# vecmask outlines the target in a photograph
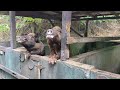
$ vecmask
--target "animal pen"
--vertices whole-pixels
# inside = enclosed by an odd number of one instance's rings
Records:
[[[120,37],[87,37],[88,24],[90,20],[112,19],[118,19],[120,18],[119,13],[120,15],[120,11],[0,11],[0,14],[9,15],[10,17],[10,47],[8,47],[0,46],[0,78],[3,79],[115,79],[120,78],[120,61],[119,57],[120,49],[120,44],[116,45],[105,48],[104,48],[97,50],[91,51],[70,57],[70,52],[69,45],[75,43],[79,43],[100,42],[108,42],[112,40],[119,40],[120,38]],[[24,52],[26,51],[21,48],[16,48],[16,27],[15,16],[23,16],[28,17],[39,18],[48,19],[54,27],[54,23],[52,23],[52,20],[58,20],[62,22],[62,31],[61,38],[62,36],[61,43],[61,57],[54,66],[48,63],[48,59],[49,59],[47,55],[45,56],[32,55],[29,60],[25,59],[25,55]],[[80,20],[86,20],[86,30],[84,34],[84,37],[78,32],[74,30],[71,26],[71,21],[78,21]],[[71,38],[70,33],[71,29],[73,31],[81,37],[72,37]],[[109,17],[109,15],[113,15],[115,16],[113,17]],[[108,17],[105,17],[105,15],[108,15]]]

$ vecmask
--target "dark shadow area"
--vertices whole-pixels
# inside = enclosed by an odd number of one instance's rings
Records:
[[[119,55],[120,51],[119,53],[120,49],[119,51],[120,48],[120,45],[113,45],[115,46],[108,47],[103,49],[97,50],[90,52],[89,52],[82,54],[81,55],[77,61],[78,62],[91,65],[95,66],[95,68],[101,70],[110,72],[118,74],[120,74],[120,60]]]

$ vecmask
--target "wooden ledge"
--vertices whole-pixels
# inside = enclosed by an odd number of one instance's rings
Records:
[[[112,40],[119,40],[120,38],[120,37],[67,37],[67,44],[79,43],[83,43],[94,42],[102,42]]]

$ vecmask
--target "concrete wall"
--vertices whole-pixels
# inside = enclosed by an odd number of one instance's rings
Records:
[[[25,50],[23,49],[18,48],[13,50],[9,48],[5,48],[4,51],[3,48],[0,48],[0,52],[2,49],[2,51],[6,52],[4,54],[0,54],[0,64],[1,64],[13,71],[18,73],[28,78],[33,79],[101,79],[99,78],[106,79],[115,79],[120,78],[120,75],[118,74],[112,73],[97,69],[93,66],[87,64],[79,63],[82,62],[87,63],[81,60],[86,60],[88,62],[90,59],[94,61],[92,62],[96,62],[96,60],[99,63],[94,63],[94,65],[99,66],[102,64],[99,62],[98,61],[101,59],[95,58],[93,57],[96,57],[98,53],[100,55],[97,56],[102,59],[101,57],[104,56],[103,51],[101,55],[100,52],[90,52],[86,54],[79,55],[79,57],[75,57],[71,58],[70,59],[66,61],[62,61],[58,60],[56,64],[54,65],[49,64],[48,62],[49,58],[46,56],[44,56],[32,55],[30,59],[25,59],[25,53],[24,55]],[[114,54],[119,53],[120,50],[119,46],[115,46],[110,48],[112,48],[112,49],[108,49],[105,52],[109,54],[110,54],[109,52],[113,51],[114,48]],[[3,78],[14,78],[9,75],[8,76],[5,74],[8,74],[3,72],[1,73],[0,71],[0,76],[3,76],[4,73],[6,77]],[[116,65],[119,62],[114,62],[115,65],[118,66],[120,65]],[[111,68],[107,66],[107,63],[105,67]],[[113,60],[113,59],[114,58],[110,59]],[[100,50],[102,51],[104,50]],[[105,55],[107,55],[106,53]]]
[[[1,46],[10,47],[10,41],[6,41],[8,42],[0,42],[0,44]]]
[[[83,55],[80,55],[79,59],[76,61],[83,63],[95,66],[96,68],[102,70],[111,72],[119,74],[118,73],[120,74],[120,59],[119,55],[120,53],[120,45],[116,45],[118,46],[113,46],[99,50],[94,51],[82,54]]]

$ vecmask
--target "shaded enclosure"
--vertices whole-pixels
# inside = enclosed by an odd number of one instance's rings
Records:
[[[91,65],[95,66],[95,68],[106,71],[118,74],[120,74],[120,66],[119,51],[120,45],[116,45],[118,46],[113,46],[99,50],[94,51],[90,52],[80,55],[79,59],[80,57],[80,59],[77,60],[78,62]]]
[[[86,12],[80,11],[29,11],[11,11],[8,13],[8,11],[3,12],[1,11],[0,13],[4,14],[9,14],[10,16],[10,47],[7,43],[5,47],[0,47],[0,78],[8,79],[6,78],[15,79],[66,79],[115,79],[120,78],[120,59],[119,61],[120,46],[118,42],[113,42],[110,40],[118,40],[120,39],[119,35],[118,37],[88,37],[87,34],[88,24],[89,20],[110,19],[115,19],[120,18],[120,16],[116,14],[120,14],[120,12],[118,11],[110,12],[112,11],[101,12],[103,11],[94,11],[96,12],[90,11],[84,11]],[[22,16],[38,18],[42,18],[50,20],[50,22],[56,20],[61,21],[62,25],[61,38],[62,36],[61,43],[61,57],[54,66],[48,63],[49,57],[48,59],[48,55],[50,51],[47,45],[46,45],[45,49],[46,51],[46,55],[44,56],[33,55],[29,58],[31,59],[26,59],[26,51],[23,47],[18,48],[19,46],[16,42],[16,29],[15,16]],[[84,35],[74,30],[71,26],[71,20],[74,21],[82,20],[86,20],[86,29]],[[80,37],[76,37],[70,36],[70,31],[73,31]],[[114,17],[104,17],[104,15],[114,15]],[[53,22],[51,24],[54,26]]]

